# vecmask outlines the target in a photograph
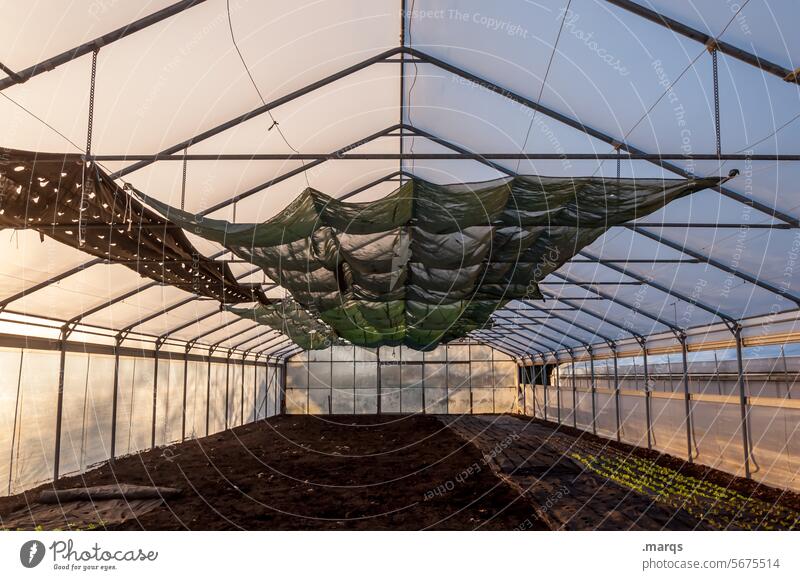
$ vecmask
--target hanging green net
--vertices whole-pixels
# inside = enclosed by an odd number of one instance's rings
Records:
[[[275,217],[261,224],[234,223],[197,216],[148,198],[150,205],[181,226],[229,248],[236,255],[261,267],[271,279],[288,290],[297,304],[288,318],[279,304],[259,307],[256,313],[240,313],[287,332],[301,347],[322,348],[338,337],[359,346],[404,345],[423,350],[463,336],[485,324],[492,313],[512,299],[541,299],[537,283],[613,226],[649,215],[673,200],[720,183],[719,177],[689,180],[522,177],[469,184],[437,185],[415,178],[381,200],[367,203],[344,203],[310,188]],[[313,338],[303,331],[311,321],[328,327]]]

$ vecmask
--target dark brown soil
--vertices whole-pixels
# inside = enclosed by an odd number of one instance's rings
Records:
[[[182,488],[185,493],[139,519],[107,529],[190,530],[242,529],[249,530],[312,530],[475,529],[547,529],[534,514],[533,506],[495,476],[483,463],[479,451],[449,430],[435,417],[417,415],[400,417],[350,416],[282,416],[189,442],[128,457],[79,476],[59,479],[54,486],[59,489],[119,482]],[[24,507],[52,483],[19,495],[0,499],[0,517]]]

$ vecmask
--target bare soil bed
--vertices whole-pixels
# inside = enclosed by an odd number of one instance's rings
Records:
[[[519,498],[517,492],[497,478],[485,464],[478,449],[460,438],[433,416],[290,416],[276,417],[196,440],[127,457],[79,476],[60,478],[54,485],[59,489],[120,483],[182,488],[182,496],[166,500],[163,506],[121,524],[98,523],[99,528],[141,530],[215,530],[222,529],[269,530],[504,529],[546,529],[530,503]],[[18,495],[0,499],[0,518],[23,509],[45,489],[53,489],[52,483]]]

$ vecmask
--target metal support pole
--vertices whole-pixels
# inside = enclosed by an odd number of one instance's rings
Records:
[[[157,348],[154,354],[154,372],[153,385],[152,408],[151,437],[151,449],[156,447],[156,425],[157,403],[158,382],[159,368],[159,352]]]
[[[212,352],[210,348],[209,350],[207,370],[207,394],[206,401],[207,405],[206,408],[205,427],[206,425],[205,434],[206,436],[210,434],[210,404],[211,382],[211,356]]]
[[[621,400],[619,379],[618,370],[618,354],[616,345],[613,346],[614,380],[615,406],[616,410],[616,437],[618,442],[621,441],[621,417],[620,404]]]
[[[576,411],[577,393],[577,387],[575,373],[575,366],[574,353],[570,350],[571,360],[571,372],[572,394],[572,405],[573,427],[577,429],[577,415]]]
[[[181,441],[185,441],[186,425],[186,401],[187,397],[188,375],[188,351],[185,350],[184,355],[183,391],[182,412]]]
[[[590,358],[591,387],[592,420],[592,432],[595,436],[597,434],[596,423],[596,385],[594,361],[593,352],[593,348],[589,346],[588,350]]]
[[[281,363],[280,384],[280,414],[285,416],[286,412],[286,378],[287,364],[285,360]]]
[[[547,366],[543,354],[542,361],[541,374],[543,389],[543,416],[545,421],[549,420],[548,419],[547,407],[548,405],[548,381]]]
[[[56,417],[54,467],[54,481],[58,479],[59,473],[63,411],[65,365],[66,347],[66,333],[64,329],[61,330],[59,369]],[[20,359],[20,377],[22,370],[22,356]],[[9,478],[10,480],[12,471],[10,466]],[[15,407],[15,416],[18,411]]]
[[[381,368],[380,351],[380,347],[376,348],[377,370],[377,383],[376,387],[377,391],[377,413],[379,416],[382,412],[382,392],[381,377],[382,373]]]
[[[230,353],[229,353],[225,363],[226,367],[226,386],[225,399],[224,422],[224,429],[227,430],[228,428],[228,419],[229,397],[230,359]]]
[[[114,373],[112,399],[111,433],[110,452],[110,461],[113,462],[115,457],[116,449],[116,434],[117,426],[118,404],[119,378],[119,351],[122,340],[118,336],[115,341],[114,354],[115,359],[114,368]]]
[[[240,424],[244,424],[244,403],[245,395],[244,397],[245,381],[245,362],[243,356],[241,363],[241,393],[240,404]]]
[[[680,333],[679,338],[681,346],[684,395],[686,428],[688,460],[691,464],[693,462],[692,439],[692,408],[689,389],[688,362],[688,354],[686,342],[686,334]]]
[[[648,449],[652,449],[653,444],[651,412],[651,391],[649,381],[646,341],[641,339],[640,343],[643,355],[643,375],[644,379],[645,401],[646,427],[648,445]]]
[[[560,370],[559,361],[556,353],[553,353],[556,358],[556,368],[558,372],[556,376],[557,380],[556,382],[557,414],[557,420],[558,424],[561,424],[561,377]]]
[[[748,479],[751,478],[749,433],[748,420],[749,413],[743,362],[742,347],[741,326],[737,325],[734,329],[734,335],[736,342],[736,351],[738,372],[737,383],[739,394],[743,448],[745,475]]]

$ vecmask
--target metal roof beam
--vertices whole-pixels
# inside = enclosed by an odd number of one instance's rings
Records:
[[[604,293],[588,285],[576,284],[583,289],[593,293],[600,297],[613,303],[615,303],[636,313],[640,313],[654,321],[667,327],[675,333],[681,333],[682,329],[676,325],[642,309],[617,298]],[[555,272],[550,274],[561,279],[575,283],[569,276]]]
[[[607,2],[668,29],[676,33],[696,41],[706,46],[714,46],[718,51],[778,77],[788,82],[796,83],[800,82],[795,72],[728,43],[724,42],[674,19],[629,0],[606,0]]]
[[[506,88],[500,86],[479,76],[413,48],[405,48],[407,53],[428,63],[526,107],[539,112],[553,119],[606,143],[619,150],[634,154],[648,154],[646,152],[626,143],[621,142],[613,137],[603,132],[545,106]],[[739,202],[754,208],[766,214],[796,226],[800,225],[800,219],[727,188],[721,186],[714,189],[724,195]],[[688,171],[674,164],[664,161],[651,160],[651,162],[669,171],[688,178],[693,177]]]
[[[734,325],[738,323],[733,317],[723,312],[718,308],[714,308],[702,302],[698,299],[694,297],[690,297],[680,292],[665,286],[653,280],[612,263],[607,263],[600,258],[586,251],[582,251],[578,254],[595,261],[595,262],[626,276],[631,277],[668,295],[679,299],[687,303],[694,305],[726,322]]]
[[[33,77],[70,62],[95,50],[124,38],[202,3],[207,0],[182,0],[137,20],[125,26],[103,35],[25,69],[19,71],[5,79],[0,79],[0,92],[16,84],[23,83]]]
[[[494,343],[489,341],[489,339],[481,339],[480,337],[468,336],[464,338],[468,338],[478,344],[483,345],[501,352],[514,358],[521,358],[526,355],[520,354],[505,347],[506,348],[500,347]]]
[[[47,279],[21,291],[11,296],[0,301],[0,311],[10,304],[50,285],[82,271],[94,265],[107,262],[101,258],[95,258]]]
[[[348,76],[388,57],[401,53],[404,49],[399,46],[380,53],[326,77],[269,102],[196,135],[160,151],[159,154],[173,154],[212,137],[287,103]],[[115,179],[136,171],[153,163],[152,159],[135,163],[112,174],[111,178]]]
[[[698,259],[716,268],[777,295],[787,298],[800,307],[800,296],[793,294],[784,288],[780,288],[760,279],[753,275],[735,268],[730,267],[719,261],[689,248],[683,245],[664,238],[660,235],[647,230],[639,226],[633,225],[627,225],[628,229],[675,250]]]

